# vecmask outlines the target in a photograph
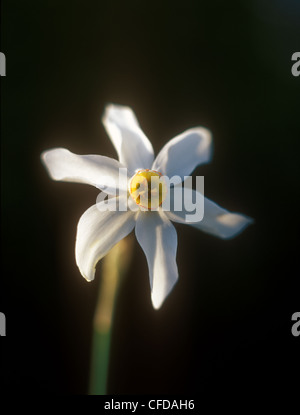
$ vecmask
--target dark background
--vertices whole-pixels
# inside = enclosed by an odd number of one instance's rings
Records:
[[[7,60],[7,77],[1,78],[2,254],[0,311],[6,313],[7,336],[1,338],[1,393],[43,393],[49,395],[87,394],[89,374],[93,316],[101,273],[99,266],[95,281],[89,285],[81,276],[75,264],[74,249],[77,222],[85,210],[96,201],[97,190],[86,185],[52,182],[38,158],[43,150],[58,146],[65,147],[78,154],[98,154],[117,157],[100,121],[105,105],[110,102],[132,106],[156,153],[171,138],[189,127],[203,125],[212,131],[214,138],[214,156],[211,164],[196,169],[195,174],[205,175],[205,195],[227,209],[254,217],[256,223],[235,239],[228,241],[219,240],[187,226],[177,225],[179,242],[178,251],[179,281],[161,309],[155,312],[151,304],[146,259],[136,241],[133,261],[121,288],[113,333],[108,393],[112,394],[189,393],[194,396],[223,389],[234,395],[238,387],[256,396],[259,391],[279,389],[294,383],[299,366],[300,338],[291,335],[291,315],[299,310],[299,113],[300,79],[291,75],[291,55],[300,49],[300,6],[297,0],[150,2],[128,1],[38,1],[4,0],[2,4],[1,49]]]

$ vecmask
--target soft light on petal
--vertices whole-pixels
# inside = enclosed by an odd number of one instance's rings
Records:
[[[163,302],[172,289],[178,278],[178,271],[176,262],[177,242],[177,234],[175,228],[163,213],[144,211],[146,212],[140,212],[138,216],[135,230],[137,239],[143,250],[146,256],[149,270],[150,283],[151,289],[151,297],[154,309],[160,308]]]
[[[127,180],[119,180],[119,168],[124,169],[124,166],[116,160],[108,157],[97,155],[77,155],[64,148],[55,148],[42,153],[41,158],[51,178],[58,181],[63,181],[90,184],[109,194],[115,194],[116,189],[120,189],[121,184],[121,191],[127,191]]]
[[[206,163],[210,161],[212,153],[212,139],[210,131],[201,127],[193,128],[186,131],[172,139],[163,147],[157,156],[153,164],[152,169],[160,172],[170,178],[176,175],[180,176],[182,179],[187,176],[200,164]]]
[[[197,228],[198,229],[223,239],[229,239],[234,237],[241,233],[247,226],[253,223],[253,219],[244,215],[236,213],[232,213],[216,204],[208,198],[204,197],[204,217],[200,222],[188,223],[186,220],[186,216],[191,214],[191,212],[187,212],[184,208],[180,211],[175,211],[165,212],[167,217],[171,220],[175,222],[189,224]],[[195,190],[185,188],[185,191],[195,193]],[[173,206],[172,202],[170,206]]]
[[[141,129],[134,113],[131,108],[125,106],[109,104],[106,108],[102,120],[108,134],[118,154],[120,162],[124,164],[129,169],[132,175],[137,169],[150,169],[153,162],[154,156],[152,145]]]
[[[81,273],[86,280],[90,281],[94,279],[95,269],[97,262],[106,255],[111,248],[118,242],[129,234],[133,229],[135,225],[135,213],[128,211],[99,211],[97,205],[93,205],[82,215],[79,221],[77,229],[75,257],[76,255],[76,261]],[[100,201],[100,204],[105,203]]]

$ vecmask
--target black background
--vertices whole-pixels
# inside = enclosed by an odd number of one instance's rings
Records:
[[[40,152],[59,145],[79,154],[100,154],[112,157],[116,155],[100,121],[105,105],[110,102],[132,106],[156,153],[171,138],[189,127],[203,125],[212,131],[214,138],[214,157],[210,164],[197,168],[194,174],[205,175],[205,195],[227,209],[254,217],[256,223],[235,239],[224,241],[177,224],[179,281],[161,309],[155,312],[151,304],[146,259],[136,241],[133,261],[118,298],[112,344],[108,392],[112,394],[187,393],[198,396],[208,391],[228,390],[232,395],[237,387],[250,391],[254,398],[259,391],[279,389],[298,381],[300,338],[291,335],[292,313],[300,311],[298,250],[299,226],[299,107],[300,77],[292,77],[292,53],[300,50],[300,6],[297,0],[149,2],[129,1],[36,1],[7,0],[2,2],[1,49],[7,60],[7,77],[1,78],[2,256],[0,311],[6,313],[7,336],[1,338],[1,392],[6,393],[43,393],[51,395],[88,394],[92,323],[101,271],[99,266],[95,281],[89,284],[81,277],[75,263],[74,248],[77,222],[84,211],[95,202],[97,190],[86,185],[52,182],[40,162]]]

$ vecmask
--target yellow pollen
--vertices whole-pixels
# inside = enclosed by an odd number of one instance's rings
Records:
[[[167,191],[167,187],[161,173],[153,170],[145,169],[147,170],[139,170],[132,178],[130,182],[130,192],[131,196],[136,203],[138,205],[146,209],[157,209],[161,205],[164,200],[166,196]]]

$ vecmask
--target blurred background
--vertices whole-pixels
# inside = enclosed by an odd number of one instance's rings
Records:
[[[299,309],[299,113],[300,79],[291,75],[291,55],[300,49],[300,6],[298,0],[250,1],[208,1],[164,2],[51,0],[38,1],[4,0],[2,4],[1,50],[6,56],[6,77],[1,78],[1,154],[2,250],[0,311],[6,314],[7,336],[1,338],[1,389],[2,393],[87,394],[91,360],[92,324],[101,276],[101,264],[97,269],[95,281],[89,284],[82,278],[75,264],[74,249],[77,222],[85,210],[96,202],[97,190],[87,185],[53,182],[40,162],[40,152],[53,147],[65,147],[78,154],[99,154],[116,158],[116,153],[100,121],[105,105],[110,102],[127,105],[133,108],[142,127],[157,152],[168,140],[190,127],[201,125],[210,129],[214,137],[214,155],[212,163],[198,168],[194,173],[205,177],[205,195],[223,207],[253,217],[256,223],[235,239],[224,242],[187,226],[177,225],[179,281],[161,309],[152,309],[146,260],[138,243],[134,242],[134,258],[122,283],[116,307],[109,374],[108,392],[112,394],[188,393],[194,396],[221,388],[233,393],[237,387],[251,389],[252,393],[292,382],[299,368],[299,339],[291,335],[291,315]]]

